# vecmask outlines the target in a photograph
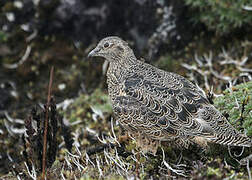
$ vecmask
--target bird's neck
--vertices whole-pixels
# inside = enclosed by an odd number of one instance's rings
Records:
[[[114,61],[109,63],[109,67],[107,72],[107,76],[109,79],[113,79],[113,81],[117,81],[120,82],[123,77],[131,71],[132,71],[132,67],[136,65],[137,61],[135,57],[131,56],[133,57],[127,57],[127,59],[125,59],[119,58]]]
[[[110,63],[111,68],[114,68],[115,70],[119,69],[117,70],[123,69],[127,70],[127,69],[129,70],[132,66],[136,65],[137,61],[137,60],[134,54],[130,54],[125,57],[118,57],[111,62]]]
[[[134,55],[132,56],[127,56],[127,59],[116,59],[116,61],[112,62],[109,63],[109,67],[107,73],[107,77],[108,91],[112,102],[114,101],[116,96],[118,96],[120,93],[120,88],[121,90],[124,86],[124,81],[128,74],[130,74],[133,69],[133,68],[138,62],[138,61]]]
[[[120,78],[118,77],[124,74],[122,73],[126,73],[124,72],[128,71],[129,67],[129,65],[124,63],[123,61],[121,62],[117,61],[119,62],[114,63],[114,62],[111,63],[110,61],[109,66],[107,73],[107,76],[110,76],[108,75],[115,77],[116,79]]]

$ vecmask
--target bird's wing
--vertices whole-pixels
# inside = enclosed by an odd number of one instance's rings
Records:
[[[176,131],[180,134],[189,135],[196,135],[205,133],[206,134],[211,134],[208,127],[204,128],[204,127],[199,121],[195,120],[195,118],[199,108],[204,104],[209,104],[208,100],[203,95],[198,88],[184,78],[178,75],[161,71],[157,69],[150,69],[153,71],[146,71],[142,74],[136,73],[128,77],[125,81],[125,89],[126,95],[136,102],[140,104],[140,106],[146,107],[148,111],[144,118],[148,121],[149,117],[147,116],[152,116],[157,117],[154,123],[155,125],[164,131],[168,128]]]
[[[202,91],[188,80],[179,75],[163,71],[154,67],[146,64],[142,69],[133,71],[126,76],[122,95],[116,98],[115,109],[116,114],[121,113],[121,116],[126,125],[133,127],[133,130],[142,131],[150,136],[161,140],[166,138],[169,139],[172,137],[183,137],[201,136],[216,142],[223,144],[249,146],[251,146],[251,140],[248,138],[243,136],[229,124],[229,123],[215,107],[211,105]]]

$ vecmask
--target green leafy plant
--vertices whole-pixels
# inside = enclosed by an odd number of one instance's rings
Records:
[[[252,81],[245,83],[235,86],[224,91],[224,96],[221,96],[215,99],[215,104],[222,113],[229,113],[229,115],[228,119],[232,125],[233,124],[236,128],[240,129],[244,128],[247,135],[251,137],[252,135],[252,120],[251,116],[252,108],[252,100],[251,102],[252,94]]]
[[[238,0],[240,1],[234,0],[225,1],[217,0],[185,0],[185,3],[192,9],[195,14],[193,16],[193,20],[197,23],[201,22],[202,23],[206,25],[209,30],[213,30],[220,34],[225,34],[230,32],[237,28],[239,28],[243,26],[250,25],[252,24],[252,11],[247,11],[244,7],[248,5],[252,5],[250,0]],[[195,13],[195,10],[199,10],[198,13]]]

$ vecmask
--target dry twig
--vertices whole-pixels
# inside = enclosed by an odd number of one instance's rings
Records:
[[[46,114],[44,130],[43,148],[43,153],[42,170],[42,179],[45,179],[46,161],[46,157],[47,143],[47,139],[48,123],[48,115],[49,107],[50,103],[51,93],[53,78],[54,67],[52,66],[50,73],[50,78],[48,90],[48,94],[46,108]]]

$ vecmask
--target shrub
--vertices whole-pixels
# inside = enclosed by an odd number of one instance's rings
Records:
[[[249,0],[238,0],[240,1],[234,0],[225,1],[217,0],[185,0],[185,3],[192,9],[195,14],[193,16],[193,20],[197,23],[201,22],[202,23],[206,25],[209,30],[213,30],[220,34],[226,34],[232,31],[237,28],[239,28],[243,26],[250,25],[252,24],[252,11],[246,10],[245,10],[244,6],[252,6],[251,1]],[[195,10],[199,10],[198,13],[195,13]]]

